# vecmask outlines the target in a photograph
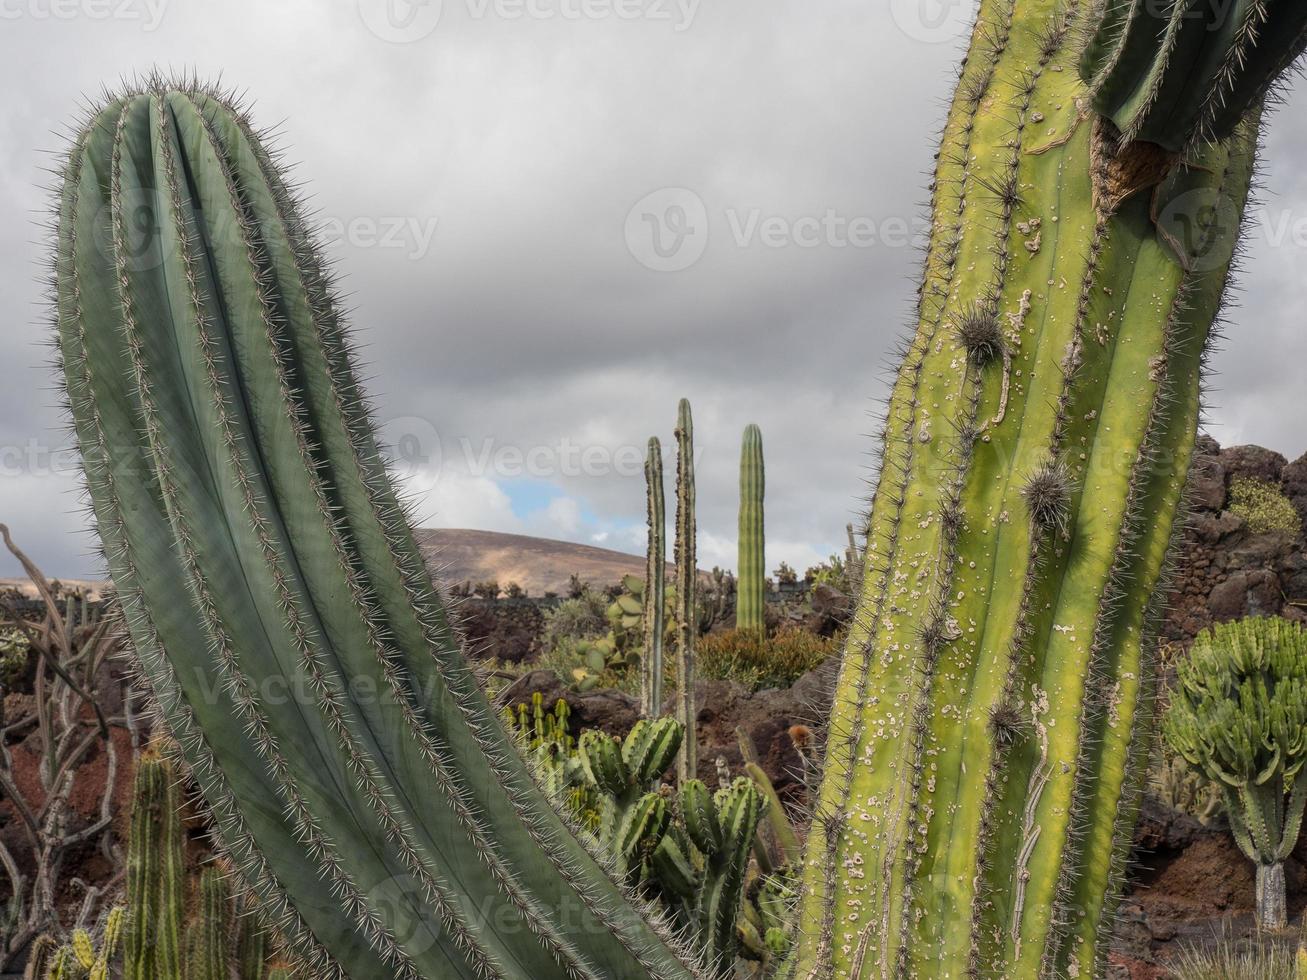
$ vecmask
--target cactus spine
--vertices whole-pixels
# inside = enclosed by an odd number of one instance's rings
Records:
[[[1199,634],[1186,658],[1177,664],[1177,683],[1162,730],[1177,753],[1208,776],[1222,790],[1233,835],[1241,850],[1257,867],[1256,892],[1259,927],[1269,930],[1284,929],[1286,922],[1284,863],[1298,840],[1307,799],[1307,747],[1302,736],[1307,727],[1307,631],[1297,624],[1280,618],[1258,618],[1220,624]]]
[[[311,977],[692,978],[693,959],[651,922],[540,792],[470,671],[390,483],[355,376],[337,302],[302,210],[248,119],[224,94],[195,84],[152,80],[96,107],[72,144],[60,200],[54,278],[61,361],[99,533],[144,673],[208,806],[225,851]]]
[[[677,677],[676,717],[681,723],[684,733],[677,765],[678,782],[683,785],[697,774],[697,712],[694,687],[695,673],[694,645],[698,626],[696,603],[697,577],[693,424],[690,403],[682,398],[678,406],[678,419],[675,431],[677,454],[675,554],[676,592]]]
[[[664,485],[661,446],[657,437],[650,437],[645,470],[647,486],[647,513],[648,537],[643,612],[644,643],[641,659],[641,713],[646,717],[655,717],[662,711],[664,666],[663,648],[664,644],[666,590]]]
[[[765,625],[765,542],[764,509],[765,481],[762,438],[758,425],[749,424],[743,432],[740,462],[740,494],[738,524],[738,548],[737,627],[747,629],[762,629]]]
[[[1148,0],[1061,4],[1048,0],[983,0],[946,126],[932,189],[934,221],[912,338],[889,401],[859,602],[838,680],[814,828],[807,844],[796,978],[966,977],[1039,978],[1101,976],[1150,724],[1152,626],[1161,576],[1195,439],[1202,354],[1222,296],[1252,170],[1258,120],[1246,119],[1227,140],[1195,149],[1189,166],[1122,137],[1110,121],[1087,109],[1089,89],[1074,70],[1079,37],[1093,33],[1097,17],[1139,12]],[[1257,57],[1255,37],[1233,59]],[[1184,17],[1193,4],[1162,5]]]

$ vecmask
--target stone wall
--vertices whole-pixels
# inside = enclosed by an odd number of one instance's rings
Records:
[[[1200,437],[1200,456],[1191,479],[1192,512],[1178,551],[1170,603],[1162,633],[1168,641],[1185,643],[1211,623],[1253,615],[1276,615],[1307,622],[1307,542],[1301,532],[1296,536],[1281,532],[1253,533],[1243,519],[1228,509],[1231,482],[1240,475],[1277,484],[1307,524],[1307,454],[1291,463],[1278,453],[1252,445],[1222,449],[1211,437]]]

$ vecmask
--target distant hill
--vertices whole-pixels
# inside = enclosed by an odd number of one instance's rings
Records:
[[[644,577],[644,557],[587,545],[522,535],[465,529],[417,529],[416,534],[424,555],[438,580],[447,586],[467,582],[498,581],[502,587],[514,581],[536,597],[548,592],[566,595],[570,577],[574,573],[595,586],[602,587],[618,583],[626,573]],[[0,579],[0,592],[12,587],[34,598],[36,593],[25,579]],[[90,590],[95,599],[106,583],[99,581],[80,581],[64,580],[65,587]]]
[[[439,581],[447,585],[469,582],[496,581],[502,586],[514,581],[536,597],[551,591],[566,596],[570,576],[574,574],[598,587],[618,583],[626,573],[644,577],[645,557],[577,543],[520,535],[468,529],[419,529],[416,533],[428,562]]]

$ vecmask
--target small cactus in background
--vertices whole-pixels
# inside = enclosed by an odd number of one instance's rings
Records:
[[[644,639],[640,665],[641,672],[640,711],[646,718],[661,714],[663,696],[665,608],[666,595],[665,522],[664,485],[661,446],[657,437],[650,437],[645,472],[647,487],[647,518],[648,538],[642,615]]]
[[[126,878],[127,919],[124,941],[124,980],[171,980],[182,976],[186,898],[186,871],[181,787],[172,765],[153,751],[138,760],[134,783],[130,838],[128,844]]]
[[[1286,925],[1284,863],[1299,837],[1307,795],[1307,633],[1300,625],[1278,618],[1255,618],[1217,625],[1198,635],[1187,658],[1177,664],[1177,682],[1164,723],[1164,734],[1176,752],[1221,787],[1234,838],[1245,855],[1257,864],[1257,906],[1259,926],[1273,931]]]
[[[653,853],[651,862],[654,876],[675,910],[677,921],[688,928],[716,974],[725,978],[733,972],[740,940],[737,924],[751,853],[765,805],[756,785],[742,776],[714,794],[702,780],[692,779],[682,784],[678,793],[681,822],[662,838]]]
[[[47,934],[41,934],[34,939],[28,951],[28,958],[24,973],[23,980],[45,980],[59,948],[58,942]]]
[[[201,872],[196,916],[187,926],[187,957],[185,980],[229,980],[230,966],[230,951],[233,945],[232,896],[226,870],[210,865]]]
[[[677,666],[676,718],[681,722],[684,733],[677,765],[678,782],[683,785],[697,774],[697,712],[695,700],[695,642],[698,625],[696,605],[697,583],[694,452],[692,412],[688,400],[680,399],[675,437],[677,442],[676,515],[675,539]]]
[[[621,876],[634,883],[644,877],[648,860],[667,829],[670,816],[666,799],[657,787],[662,776],[677,755],[682,739],[682,727],[671,718],[639,719],[623,741],[595,729],[583,732],[579,741],[579,756],[585,775],[597,792],[599,807],[598,835],[601,842],[614,858]]]
[[[110,980],[124,930],[125,909],[117,905],[106,914],[98,935],[80,928],[74,930],[68,944],[53,950],[49,942],[39,942],[25,974],[26,980]]]
[[[736,627],[744,629],[762,629],[765,625],[765,529],[764,512],[765,478],[762,437],[758,425],[750,424],[744,430],[740,457],[738,533],[738,569]]]

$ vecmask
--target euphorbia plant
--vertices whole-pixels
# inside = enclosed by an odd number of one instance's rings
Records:
[[[1176,752],[1221,788],[1234,838],[1245,855],[1257,865],[1256,895],[1259,926],[1266,929],[1282,929],[1287,925],[1284,864],[1297,842],[1307,801],[1307,629],[1281,618],[1252,618],[1218,625],[1202,632],[1177,667],[1177,682],[1164,723],[1164,734]]]

